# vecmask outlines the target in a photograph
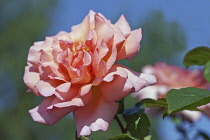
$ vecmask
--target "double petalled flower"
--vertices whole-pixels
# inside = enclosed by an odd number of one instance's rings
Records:
[[[106,131],[110,123],[116,114],[118,107],[115,102],[117,100],[124,97],[134,91],[138,91],[144,87],[155,83],[156,81],[155,77],[149,74],[137,73],[126,67],[114,62],[124,58],[131,58],[139,51],[140,47],[139,43],[142,37],[141,29],[131,30],[128,23],[123,15],[120,18],[114,25],[101,14],[91,11],[80,24],[72,27],[72,32],[60,32],[56,35],[52,37],[46,37],[45,41],[35,42],[33,46],[29,50],[27,66],[25,68],[24,82],[29,88],[28,92],[32,92],[36,95],[45,97],[41,104],[29,111],[32,117],[36,122],[52,125],[72,111],[75,120],[78,136],[83,135],[89,135],[93,131],[101,130]]]

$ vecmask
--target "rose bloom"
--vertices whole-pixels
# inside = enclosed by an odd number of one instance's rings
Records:
[[[81,24],[72,27],[72,32],[68,33],[63,31],[51,37],[46,37],[45,41],[35,42],[29,51],[27,65],[25,68],[24,81],[29,89],[28,92],[32,92],[36,95],[45,97],[43,101],[36,107],[29,111],[34,121],[45,124],[52,125],[72,111],[75,120],[78,136],[85,135],[89,135],[93,131],[101,130],[106,131],[110,123],[114,117],[118,109],[118,107],[115,101],[124,97],[134,91],[138,91],[144,87],[155,83],[156,81],[155,77],[149,74],[139,73],[132,70],[115,62],[126,57],[130,59],[139,51],[140,47],[139,43],[142,37],[142,33],[141,29],[138,29],[131,31],[130,27],[123,14],[115,24],[113,24],[101,14],[90,11]]]
[[[142,70],[142,72],[155,75],[157,79],[157,83],[153,86],[147,87],[138,92],[133,93],[132,96],[133,96],[139,100],[145,99],[146,98],[155,99],[155,100],[159,98],[165,98],[167,93],[170,89],[176,89],[188,87],[195,87],[199,88],[208,89],[210,85],[205,79],[203,76],[202,70],[193,70],[183,69],[177,66],[173,65],[168,65],[164,63],[157,63],[153,66],[145,66]],[[188,111],[186,110],[181,112],[182,117],[187,120],[192,121],[198,120],[200,118],[201,114],[200,112],[196,111]],[[151,108],[146,111],[150,114],[156,115],[158,111]],[[207,109],[207,105],[203,106],[201,107]]]

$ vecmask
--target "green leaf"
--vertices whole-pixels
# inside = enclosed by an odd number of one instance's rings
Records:
[[[127,134],[122,134],[115,136],[109,139],[110,140],[139,140],[135,138],[131,136],[130,136]]]
[[[168,107],[167,114],[169,114],[180,111],[185,110],[199,110],[195,108],[197,107],[206,104],[210,102],[210,91],[203,89],[201,89],[193,87],[187,87],[189,88],[176,89],[172,89],[167,93],[166,100],[168,104]]]
[[[151,138],[151,135],[149,135],[145,137],[144,140],[151,140],[152,136]]]
[[[210,49],[209,47],[201,46],[202,47],[197,47],[191,50],[185,55],[184,60],[183,62],[186,67],[193,65],[205,65],[210,59]]]
[[[150,123],[150,122],[146,114],[141,112],[142,113],[138,113],[126,116],[125,115],[123,116],[127,124],[128,128],[129,131],[132,136],[138,138],[142,140],[144,140],[144,138],[150,134],[150,129],[149,131]]]
[[[151,99],[145,99],[140,102],[142,102],[146,104],[146,107],[162,107],[167,108],[168,106],[168,105],[165,98],[162,98],[160,99],[155,100]]]
[[[125,110],[122,115],[125,120],[126,121],[128,130],[132,136],[138,138],[142,140],[144,140],[145,137],[149,135],[150,131],[149,129],[150,125],[150,122],[147,116],[144,112],[145,103],[139,102],[135,105],[135,107],[128,109]]]
[[[80,138],[76,138],[76,140],[91,140],[87,137],[81,136]]]
[[[131,123],[128,129],[132,136],[136,137],[142,140],[146,139],[144,138],[150,135],[150,122],[146,114],[144,113],[136,120],[135,121],[133,126]]]
[[[209,61],[205,64],[204,71],[204,76],[207,81],[210,82],[210,61]]]

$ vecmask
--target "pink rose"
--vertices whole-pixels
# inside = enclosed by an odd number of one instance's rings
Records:
[[[155,75],[157,79],[157,83],[154,85],[143,89],[139,92],[133,93],[132,95],[139,100],[141,100],[147,98],[156,99],[161,98],[165,98],[167,93],[170,89],[177,89],[187,87],[194,87],[208,89],[210,85],[204,78],[201,70],[191,70],[183,69],[177,66],[173,65],[168,65],[164,63],[157,63],[153,66],[145,66],[142,71],[146,73]],[[191,121],[193,121],[199,119],[201,114],[200,112],[186,111],[182,111],[181,114],[187,119]]]
[[[56,35],[52,37],[46,37],[45,41],[35,42],[29,51],[27,66],[25,68],[24,82],[29,88],[28,92],[32,92],[36,95],[45,97],[41,104],[29,111],[33,119],[40,123],[52,125],[72,111],[75,120],[78,136],[83,135],[89,135],[93,131],[101,130],[106,131],[110,123],[116,114],[118,107],[115,101],[125,96],[134,91],[138,91],[144,87],[155,83],[156,81],[155,77],[149,74],[137,73],[126,67],[115,63],[117,61],[124,58],[131,58],[139,51],[140,47],[139,43],[142,37],[141,29],[131,30],[128,23],[123,15],[119,19],[114,25],[101,14],[90,11],[89,15],[85,17],[81,24],[72,27],[72,32],[60,32]]]

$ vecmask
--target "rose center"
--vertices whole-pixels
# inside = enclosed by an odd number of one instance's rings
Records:
[[[79,51],[88,51],[92,50],[83,43],[81,42],[74,42],[73,44],[72,51],[74,54],[78,52]]]

